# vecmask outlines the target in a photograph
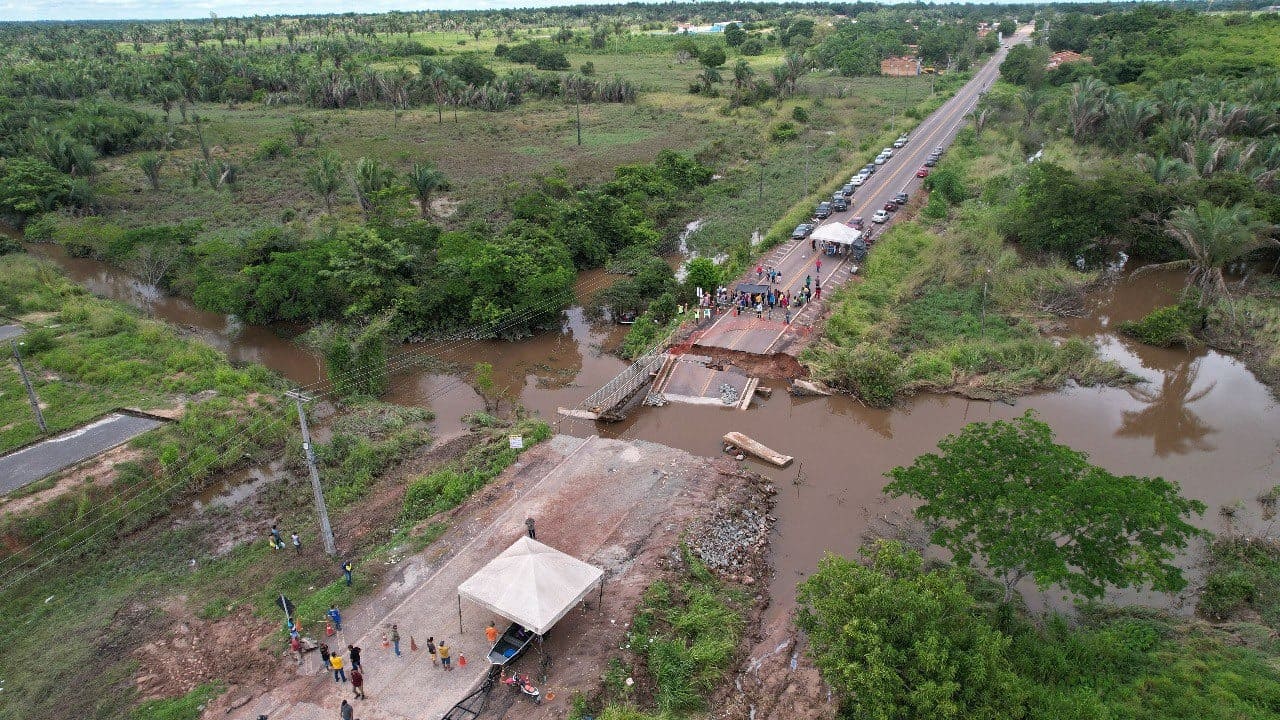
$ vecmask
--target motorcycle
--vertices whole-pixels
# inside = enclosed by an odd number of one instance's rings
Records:
[[[499,681],[510,688],[515,692],[519,692],[528,696],[532,699],[535,704],[540,704],[541,700],[541,694],[539,689],[531,684],[528,674],[514,673],[510,676],[506,676],[505,669],[500,672]]]

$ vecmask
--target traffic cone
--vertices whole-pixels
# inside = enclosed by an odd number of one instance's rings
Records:
[[[382,645],[384,649],[385,649],[390,647],[390,642],[387,635],[384,633],[382,636]]]
[[[418,651],[418,647],[415,639],[413,635],[411,635],[410,640],[410,647],[411,651]]]
[[[331,621],[326,621],[325,628],[325,632],[326,636],[332,636],[336,633],[333,625]]]
[[[465,668],[467,664],[467,660],[465,656],[460,654],[459,657],[459,666]]]

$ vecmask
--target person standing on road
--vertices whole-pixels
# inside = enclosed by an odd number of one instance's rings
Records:
[[[816,239],[811,237],[810,239],[811,243],[811,253],[816,251]]]
[[[536,539],[535,523],[534,519],[530,517],[526,519],[525,523],[527,530],[528,537],[531,539]]]
[[[764,269],[762,265],[757,265],[756,270],[759,281],[763,276]]]
[[[438,651],[441,663],[444,670],[448,671],[452,670],[450,655],[451,650],[444,640],[438,645]]]
[[[343,573],[346,584],[349,588],[352,584],[352,578],[353,566],[350,561],[346,561],[343,566]]]
[[[353,670],[361,670],[362,668],[361,656],[362,652],[361,648],[348,644],[348,651],[351,664]]]
[[[351,682],[356,698],[361,699],[367,699],[363,688],[364,686],[364,680],[363,675],[360,669],[356,668],[352,670],[351,677]]]
[[[805,279],[804,286],[806,289],[810,287],[812,282],[812,278],[811,275],[806,275]]]
[[[399,645],[400,641],[400,636],[397,625],[393,624],[391,627],[390,639],[393,645],[394,653],[397,657],[401,656],[401,653]]]
[[[497,642],[498,634],[494,622],[491,622],[484,631],[487,642],[491,645]]]
[[[427,649],[431,657],[431,661],[433,666],[437,665],[437,649],[434,641],[434,637],[429,637],[427,640]]]
[[[296,553],[300,555],[301,549],[300,537],[297,532],[293,532],[291,535],[291,541]]]
[[[336,607],[336,605],[331,604],[330,609],[325,613],[334,626],[335,631],[342,631],[342,619],[340,611]]]
[[[335,682],[347,682],[342,655],[335,653],[329,657],[330,667],[333,672]]]
[[[815,264],[815,274],[820,278],[821,269],[822,263],[821,259],[818,259]]]
[[[327,671],[330,666],[330,660],[331,654],[327,644],[322,643],[319,648],[321,663],[322,661],[322,672]]]
[[[340,707],[340,720],[354,720],[354,712],[353,708],[346,699],[342,699]]]
[[[294,653],[296,661],[299,666],[302,664],[302,646],[299,636],[293,635],[290,639],[289,644],[291,651]]]
[[[821,300],[822,285],[821,287],[820,279],[815,285],[815,291],[814,296],[815,300]]]

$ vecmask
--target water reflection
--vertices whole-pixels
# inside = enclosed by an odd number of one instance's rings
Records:
[[[1151,437],[1153,445],[1153,453],[1162,458],[1172,454],[1183,455],[1193,451],[1208,452],[1215,450],[1215,445],[1207,441],[1207,437],[1218,431],[1209,425],[1189,406],[1207,396],[1218,384],[1213,380],[1196,390],[1201,360],[1188,358],[1162,373],[1158,386],[1150,382],[1128,388],[1128,394],[1144,405],[1140,408],[1121,411],[1121,427],[1115,433],[1116,437],[1131,438]]]

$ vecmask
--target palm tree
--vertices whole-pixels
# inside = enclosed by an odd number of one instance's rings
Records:
[[[1068,110],[1072,128],[1072,135],[1077,140],[1082,140],[1093,133],[1105,119],[1107,101],[1111,91],[1105,83],[1093,77],[1085,77],[1073,86],[1068,105]]]
[[[379,192],[388,188],[392,183],[393,175],[390,170],[377,159],[365,157],[361,157],[356,162],[351,179],[361,208],[366,214],[374,208],[374,196]]]
[[[1187,287],[1195,286],[1200,290],[1199,305],[1203,307],[1217,298],[1226,300],[1234,322],[1235,311],[1223,272],[1225,266],[1244,257],[1260,247],[1280,245],[1278,241],[1263,234],[1275,228],[1255,218],[1253,208],[1240,204],[1229,207],[1220,207],[1201,200],[1195,207],[1186,206],[1174,210],[1165,225],[1165,232],[1176,240],[1187,255],[1185,259],[1143,267],[1139,272],[1161,269],[1182,269],[1188,272]]]
[[[309,168],[306,175],[306,180],[308,187],[321,196],[325,204],[327,212],[332,213],[332,204],[334,196],[341,186],[343,171],[341,159],[334,152],[328,152],[321,156],[315,165]]]
[[[1153,157],[1141,153],[1136,159],[1143,170],[1148,173],[1157,184],[1162,184],[1189,179],[1195,175],[1194,169],[1185,162],[1180,159],[1160,154]]]
[[[437,189],[448,189],[448,181],[444,173],[439,170],[433,162],[415,163],[407,176],[407,181],[417,197],[419,203],[421,214],[424,218],[429,216],[430,202],[430,196]]]
[[[150,185],[153,190],[158,190],[160,186],[160,170],[165,160],[164,156],[154,153],[145,153],[139,157],[138,162],[140,168],[143,172]]]
[[[702,71],[698,76],[699,81],[702,83],[704,92],[709,92],[713,84],[721,81],[721,76],[718,70],[713,67],[704,65]]]
[[[436,99],[438,115],[438,124],[442,124],[443,108],[446,97],[446,91],[449,86],[451,75],[442,68],[428,61],[423,61],[420,66],[420,75]]]
[[[1023,109],[1023,113],[1022,129],[1025,130],[1029,128],[1035,117],[1047,99],[1047,95],[1043,91],[1028,88],[1020,92],[1019,97],[1019,101]]]

